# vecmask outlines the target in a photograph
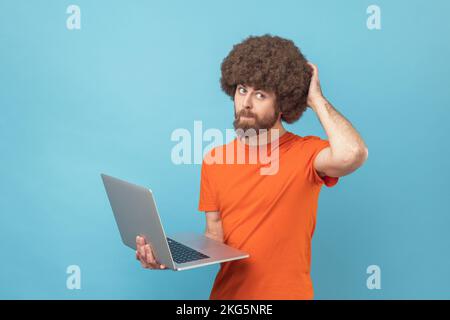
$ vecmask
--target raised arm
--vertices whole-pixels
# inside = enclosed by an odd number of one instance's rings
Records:
[[[309,63],[313,71],[308,96],[308,105],[317,115],[329,139],[330,147],[323,149],[317,156],[314,163],[314,167],[320,176],[326,175],[332,177],[340,177],[349,174],[362,166],[368,157],[368,149],[359,133],[345,117],[338,112],[322,94],[318,73],[318,69],[316,65]]]

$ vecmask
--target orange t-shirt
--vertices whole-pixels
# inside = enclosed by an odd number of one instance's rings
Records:
[[[278,171],[274,174],[261,174],[260,167],[268,167],[267,160],[249,163],[249,154],[259,147],[249,146],[236,138],[227,145],[216,147],[207,154],[213,156],[222,155],[223,163],[208,164],[203,160],[201,174],[199,211],[219,211],[221,216],[225,243],[233,247],[249,253],[249,258],[222,263],[211,292],[210,299],[312,299],[314,293],[310,275],[311,253],[311,242],[315,227],[319,193],[322,185],[333,186],[339,181],[337,177],[320,177],[313,165],[315,157],[321,150],[329,146],[329,142],[316,136],[299,136],[288,131],[279,138],[278,147]],[[245,148],[247,156],[245,164],[226,162],[226,152],[234,149],[235,157],[239,146]],[[273,153],[269,144],[266,148],[269,155]]]

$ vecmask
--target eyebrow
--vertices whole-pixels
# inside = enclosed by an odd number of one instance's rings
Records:
[[[254,88],[255,91],[262,91],[266,93],[267,93],[269,92],[265,90],[260,88]],[[245,88],[247,88],[247,86],[243,84],[238,84],[244,87]]]

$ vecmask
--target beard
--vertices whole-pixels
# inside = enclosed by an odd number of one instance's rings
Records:
[[[239,136],[251,136],[258,135],[260,130],[268,130],[274,126],[277,121],[279,116],[279,111],[276,107],[273,115],[266,115],[261,118],[247,109],[243,109],[238,113],[235,112],[235,119],[233,123],[234,128],[238,135]],[[242,118],[247,117],[249,118]]]

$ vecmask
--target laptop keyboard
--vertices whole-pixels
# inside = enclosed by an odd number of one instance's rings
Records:
[[[188,262],[202,259],[209,258],[209,256],[203,254],[191,248],[173,240],[169,238],[167,238],[167,239],[171,253],[173,258],[176,263],[184,263]]]

